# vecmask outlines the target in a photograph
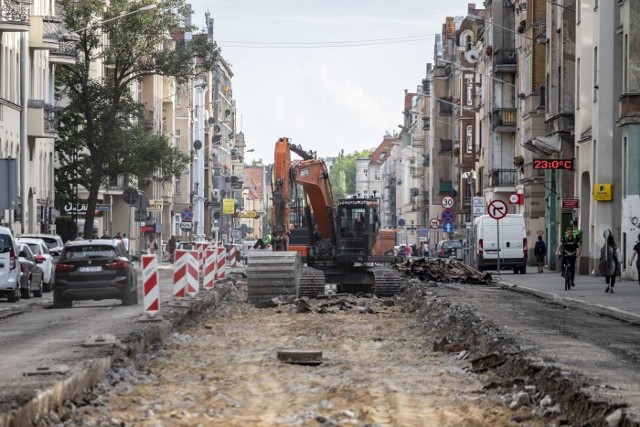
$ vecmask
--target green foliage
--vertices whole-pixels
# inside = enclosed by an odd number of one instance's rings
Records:
[[[58,66],[56,75],[57,99],[64,99],[59,139],[56,143],[56,155],[60,167],[56,172],[56,187],[59,197],[69,200],[75,178],[73,171],[77,170],[79,183],[89,190],[88,207],[84,233],[90,236],[93,222],[93,214],[100,188],[109,176],[121,174],[135,176],[143,182],[155,176],[166,182],[181,173],[188,163],[188,157],[173,147],[164,135],[147,133],[142,126],[145,107],[134,99],[131,93],[131,83],[150,75],[173,76],[179,85],[189,83],[198,73],[211,71],[219,55],[219,50],[214,43],[209,43],[204,32],[195,33],[193,28],[180,28],[188,10],[183,0],[165,0],[161,2],[118,0],[105,1],[101,0],[58,0],[59,4],[65,12],[63,16],[66,29],[76,29],[77,39],[75,64]],[[154,9],[138,11],[141,7],[154,3],[158,6]],[[183,35],[190,31],[193,36],[188,43]],[[73,152],[79,152],[77,165],[73,160]],[[103,75],[100,65],[105,64]]]
[[[332,164],[330,172],[330,178],[334,192],[334,196],[336,199],[343,198],[350,194],[354,194],[356,190],[356,159],[366,158],[370,158],[370,150],[365,150],[346,155],[342,149],[339,155]]]
[[[253,159],[251,162],[251,166],[254,167],[262,167],[264,166],[263,161],[263,159]]]

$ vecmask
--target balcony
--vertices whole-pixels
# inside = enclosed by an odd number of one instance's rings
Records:
[[[55,49],[49,51],[49,63],[52,64],[64,65],[66,64],[70,65],[75,63],[76,59],[76,47],[77,41],[65,38],[60,38],[58,42],[58,47]]]
[[[640,123],[640,93],[623,93],[619,98],[618,104],[619,106],[619,119],[618,124],[621,125],[636,123]]]
[[[502,72],[515,73],[517,70],[517,53],[516,49],[497,49],[493,54],[493,60],[494,68],[495,72]]]
[[[451,103],[439,101],[439,109],[440,115],[445,116],[449,116],[453,114],[453,106]]]
[[[7,32],[25,32],[29,31],[30,19],[29,21],[31,1],[27,0],[0,0],[0,33]]]
[[[146,130],[150,130],[155,128],[156,127],[156,123],[155,114],[154,110],[147,110],[145,114],[145,116],[143,120],[143,126]]]
[[[29,100],[28,103],[27,126],[27,133],[29,137],[55,137],[58,132],[58,123],[59,117],[58,112],[58,108],[50,104],[46,104],[41,100]]]
[[[516,132],[517,116],[517,108],[498,108],[493,110],[492,117],[492,126],[494,131],[501,132]]]
[[[61,22],[60,18],[52,16],[38,16],[34,15],[29,18],[30,23],[29,36],[29,46],[31,49],[50,50],[58,49],[59,45],[59,39],[61,31]]]
[[[489,187],[514,187],[518,181],[516,174],[516,169],[493,169],[489,174]]]

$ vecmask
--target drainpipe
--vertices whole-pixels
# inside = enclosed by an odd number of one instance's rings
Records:
[[[547,192],[549,195],[549,220],[547,221],[548,227],[548,236],[547,243],[548,249],[547,253],[549,265],[549,270],[554,271],[556,270],[556,258],[555,254],[558,240],[557,239],[556,213],[557,207],[557,200],[556,177],[556,171],[551,169],[550,173],[551,177],[550,188]]]
[[[26,87],[26,83],[28,80],[28,72],[26,59],[28,55],[27,34],[25,31],[20,38],[20,102],[22,108],[20,114],[20,185],[21,209],[20,211],[21,233],[26,233],[25,226],[26,222],[27,196],[26,173],[26,165],[27,159],[26,155],[27,147],[27,119],[28,103]]]

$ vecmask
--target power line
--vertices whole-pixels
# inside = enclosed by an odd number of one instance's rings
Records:
[[[426,34],[421,35],[409,36],[400,36],[384,38],[380,38],[356,40],[334,41],[305,42],[266,42],[244,41],[224,40],[220,40],[217,42],[226,43],[250,44],[257,45],[307,45],[330,44],[360,43],[367,42],[373,42],[388,41],[408,39],[423,38],[433,37],[435,35]]]
[[[250,44],[242,45],[222,45],[226,48],[238,48],[261,49],[308,49],[353,47],[392,44],[412,42],[425,40],[434,37],[434,35],[429,36],[426,36],[387,41],[355,43],[342,42],[346,44],[317,44],[307,45],[291,43],[287,45],[277,44],[263,45],[265,44],[248,45]],[[218,43],[227,43],[222,41],[218,41]]]
[[[558,3],[551,0],[546,0],[546,2],[552,5],[558,6],[571,12],[575,12],[575,10],[563,5]]]

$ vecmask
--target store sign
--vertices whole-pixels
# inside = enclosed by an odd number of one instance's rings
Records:
[[[84,202],[78,203],[71,202],[67,202],[61,207],[62,215],[73,215],[78,214],[76,215],[83,216],[87,214],[88,204]],[[96,205],[96,209],[93,216],[102,216],[102,211],[98,209],[103,204],[103,200],[97,200]]]
[[[149,205],[147,208],[148,211],[156,211],[154,212],[162,211],[163,209],[163,204],[162,200],[150,200]]]
[[[599,201],[613,201],[613,184],[594,184],[593,190],[593,194],[594,200]]]

